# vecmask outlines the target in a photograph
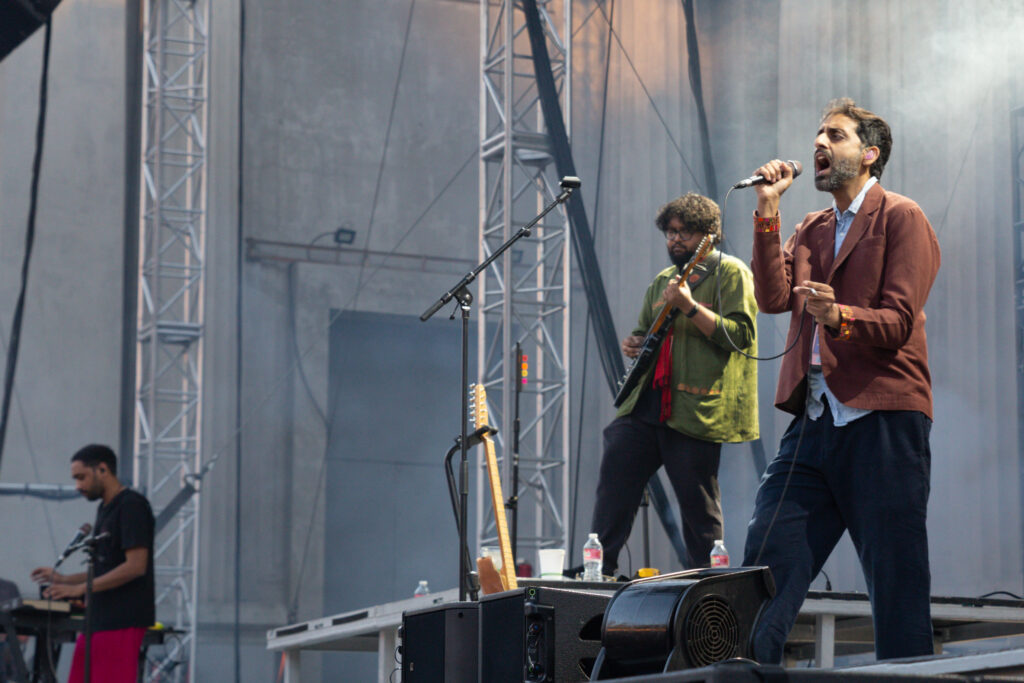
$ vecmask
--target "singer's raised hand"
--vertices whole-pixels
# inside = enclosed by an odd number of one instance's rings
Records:
[[[767,182],[755,186],[758,199],[757,211],[758,215],[764,218],[774,217],[778,212],[779,199],[792,183],[795,176],[793,168],[787,163],[779,159],[775,159],[766,163],[756,170],[755,174],[764,177]]]

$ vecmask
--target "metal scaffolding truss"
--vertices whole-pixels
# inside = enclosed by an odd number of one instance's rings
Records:
[[[134,457],[134,483],[148,496],[157,517],[187,484],[198,484],[194,477],[200,468],[203,379],[202,361],[208,105],[209,7],[208,0],[145,0],[140,209]],[[153,553],[158,619],[184,633],[169,646],[161,663],[147,674],[147,680],[195,680],[197,577],[199,541],[199,496],[192,496],[158,532]]]
[[[561,206],[536,227],[531,236],[520,241],[480,275],[478,295],[478,380],[487,388],[492,426],[499,428],[497,444],[505,473],[505,496],[518,495],[519,505],[517,556],[534,561],[533,548],[565,547],[568,534],[569,391],[570,224]],[[479,189],[480,260],[487,258],[559,194],[558,179],[544,126],[526,25],[519,1],[481,1],[481,51]],[[543,0],[539,3],[554,74],[568,125],[570,117],[571,0]],[[485,495],[477,495],[478,543],[495,544],[494,515]],[[512,436],[517,384],[520,388],[519,491],[511,491]],[[514,356],[518,342],[528,365],[526,383],[521,385],[521,360]],[[479,468],[477,491],[486,492],[486,472]]]

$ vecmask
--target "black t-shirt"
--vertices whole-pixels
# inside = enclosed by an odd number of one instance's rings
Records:
[[[149,627],[155,623],[155,596],[153,562],[154,517],[149,503],[141,493],[125,488],[108,503],[98,507],[94,529],[97,536],[108,531],[110,536],[97,542],[95,558],[95,576],[99,577],[126,561],[125,550],[143,546],[149,551],[146,573],[116,588],[94,593],[91,611],[94,631],[112,630],[133,627]]]

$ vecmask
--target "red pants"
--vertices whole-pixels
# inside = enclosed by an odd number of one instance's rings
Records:
[[[140,649],[146,629],[142,627],[130,628],[97,632],[92,634],[92,644],[90,656],[91,672],[91,683],[136,683]],[[85,638],[83,633],[77,637],[68,683],[83,683],[85,672]]]

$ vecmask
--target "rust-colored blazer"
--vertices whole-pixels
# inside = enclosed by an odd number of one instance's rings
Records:
[[[910,199],[876,185],[869,189],[835,259],[835,216],[832,208],[807,215],[783,248],[779,232],[755,232],[752,263],[756,298],[760,311],[773,314],[792,312],[786,345],[790,345],[803,325],[799,344],[783,358],[774,405],[785,411],[801,415],[806,398],[806,376],[809,368],[814,320],[810,315],[802,315],[805,297],[793,293],[792,287],[807,279],[832,285],[843,321],[842,330],[820,327],[820,349],[822,368],[829,387],[841,402],[855,408],[882,410],[918,410],[932,418],[932,399],[923,308],[940,265],[940,251],[934,231],[920,207]]]

